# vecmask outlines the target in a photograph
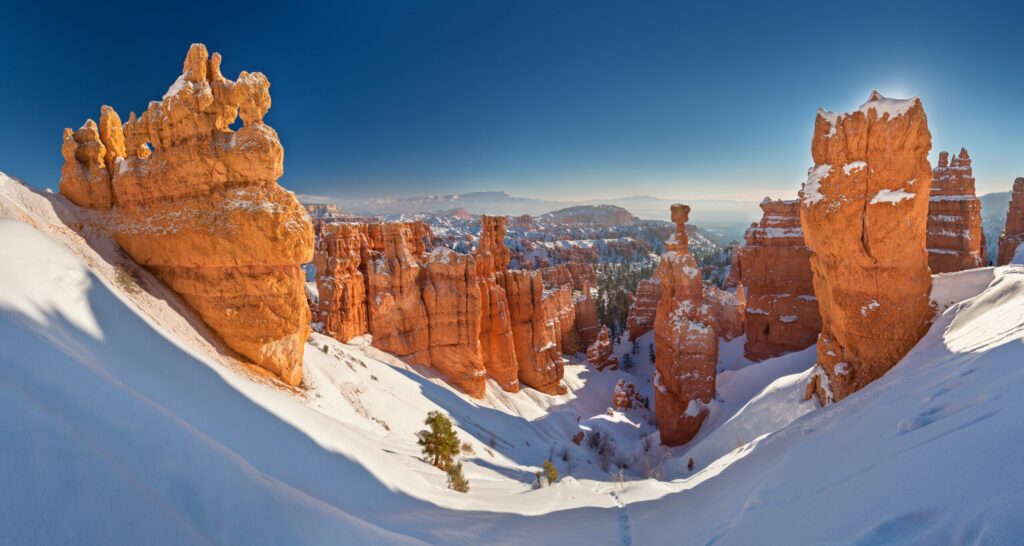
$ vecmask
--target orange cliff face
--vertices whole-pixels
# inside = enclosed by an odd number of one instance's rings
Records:
[[[1017,178],[1014,183],[1004,229],[999,240],[997,265],[1005,265],[1011,262],[1020,245],[1024,240],[1024,178]]]
[[[480,341],[484,365],[488,376],[497,382],[504,391],[517,392],[521,389],[518,374],[518,361],[511,326],[511,318],[508,299],[504,288],[496,281],[496,274],[507,269],[510,259],[510,252],[504,242],[506,231],[506,217],[483,215],[481,219],[481,230],[478,247],[475,252],[477,269],[481,295],[481,326]]]
[[[932,173],[927,157],[931,144],[927,118],[919,98],[903,100],[887,99],[875,93],[854,113],[838,114],[818,110],[811,152],[815,162],[801,191],[801,222],[806,243],[810,248],[814,287],[822,317],[822,331],[818,339],[816,373],[808,388],[808,397],[815,394],[823,404],[842,399],[881,376],[897,363],[927,331],[934,313],[929,301],[931,279],[926,248],[926,229]]]
[[[639,281],[627,318],[627,327],[630,341],[634,341],[654,328],[655,319],[657,308],[661,295],[660,285],[656,277]]]
[[[656,365],[654,401],[662,443],[671,446],[684,444],[695,436],[707,414],[706,405],[714,398],[718,349],[718,322],[710,305],[705,305],[700,270],[689,251],[685,227],[690,207],[677,204],[671,207],[671,219],[676,225],[676,233],[666,244],[666,252],[662,254],[656,274],[662,291],[656,314],[655,331]]]
[[[314,311],[314,320],[320,323],[320,330],[326,335],[344,341],[368,332],[367,288],[364,263],[368,256],[367,230],[365,224],[320,224],[313,263],[317,273],[316,281],[319,298],[317,307]]]
[[[283,172],[283,150],[275,131],[262,121],[270,106],[269,83],[263,74],[242,72],[234,82],[220,74],[220,55],[209,56],[204,45],[194,44],[188,52],[182,74],[160,101],[153,101],[138,119],[133,112],[124,125],[113,109],[103,106],[99,126],[90,120],[78,131],[65,130],[61,192],[79,206],[111,210],[114,238],[135,261],[151,269],[194,308],[206,323],[234,350],[294,386],[302,380],[302,353],[311,322],[300,265],[313,259],[313,229],[307,214],[291,192],[284,191],[276,182]],[[230,127],[240,115],[244,125],[235,132]]]
[[[497,283],[502,286],[507,296],[511,327],[518,365],[518,379],[524,384],[539,391],[549,394],[564,394],[568,390],[560,383],[564,373],[564,359],[559,349],[559,341],[553,337],[547,323],[552,317],[545,316],[544,301],[545,291],[541,275],[538,271],[510,270],[496,274]]]
[[[933,274],[958,271],[984,266],[987,258],[982,227],[981,204],[975,193],[975,180],[972,173],[971,160],[966,149],[962,148],[959,155],[950,160],[947,152],[940,152],[938,165],[933,171],[933,182],[930,194],[927,228],[927,248],[930,268]]]
[[[610,334],[609,330],[606,326],[602,326],[595,341],[587,348],[586,353],[587,361],[597,369],[602,371],[607,368],[618,369],[618,359],[613,353],[613,345],[610,339]]]
[[[821,319],[814,291],[810,261],[811,250],[805,244],[800,221],[800,205],[798,200],[771,200],[766,198],[761,204],[763,216],[760,222],[753,224],[745,233],[745,244],[735,256],[734,264],[738,263],[742,284],[747,291],[744,356],[753,361],[758,361],[805,348],[815,343],[821,328]]]

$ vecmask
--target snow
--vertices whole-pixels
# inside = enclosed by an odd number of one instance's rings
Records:
[[[882,96],[876,92],[873,92],[873,98],[861,105],[858,111],[867,116],[871,110],[875,111],[878,118],[883,118],[887,116],[891,119],[902,116],[920,100],[916,97],[912,97],[908,99],[893,99]]]
[[[854,161],[844,165],[843,170],[846,175],[850,175],[852,173],[863,169],[867,166],[866,162],[862,161]]]
[[[314,333],[306,344],[304,384],[290,389],[230,356],[174,293],[144,270],[124,260],[102,230],[71,231],[63,222],[104,221],[104,213],[78,210],[60,196],[36,192],[0,174],[0,396],[0,465],[6,478],[0,492],[0,543],[450,544],[546,542],[607,544],[1014,543],[1024,530],[1024,457],[1019,438],[1024,437],[1024,368],[1024,266],[986,268],[934,276],[932,299],[942,311],[923,340],[892,370],[859,392],[823,408],[802,396],[815,362],[815,347],[754,364],[742,358],[743,337],[721,343],[716,399],[704,407],[709,414],[696,440],[676,448],[659,447],[647,410],[607,411],[617,379],[633,382],[650,398],[660,383],[645,355],[654,333],[642,335],[634,372],[598,372],[579,362],[566,365],[567,396],[547,396],[528,389],[511,395],[490,383],[484,400],[472,400],[449,387],[433,370],[409,365],[370,346],[367,336],[344,344]],[[420,461],[414,435],[432,409],[447,412],[474,453],[462,456],[472,488],[467,495],[446,490],[443,473]],[[601,431],[626,468],[623,483],[601,468],[595,450],[568,441],[578,431]],[[551,456],[564,478],[551,487],[532,490],[533,473]],[[136,270],[142,291],[130,292],[115,279],[118,264]],[[631,344],[615,344],[620,361]]]
[[[814,204],[825,198],[820,189],[820,183],[821,179],[829,175],[832,167],[830,164],[821,164],[813,167],[808,170],[808,176],[802,187],[805,206],[809,206]]]
[[[174,96],[175,96],[185,88],[186,84],[191,85],[191,82],[186,82],[184,73],[178,77],[175,81],[168,89],[162,97],[162,101]]]
[[[894,190],[886,189],[882,189],[871,199],[870,204],[889,203],[894,205],[902,201],[909,199],[913,199],[916,195],[915,193],[909,192],[900,189]]]

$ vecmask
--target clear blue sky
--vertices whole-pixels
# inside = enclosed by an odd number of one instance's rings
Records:
[[[355,197],[499,190],[530,197],[593,198],[646,194],[670,198],[793,196],[811,163],[809,151],[815,109],[854,110],[875,87],[888,96],[921,96],[933,135],[933,163],[939,149],[970,149],[981,193],[1008,190],[1015,176],[1024,174],[1024,10],[1016,3],[809,2],[805,3],[535,1],[397,2],[369,1],[357,3],[163,2],[5,2],[0,27],[0,169],[34,185],[57,187],[61,132],[99,114],[100,104],[111,104],[124,117],[162,95],[178,74],[189,43],[202,42],[224,56],[223,73],[233,79],[241,69],[267,73],[274,104],[266,120],[279,131],[286,149],[284,185],[300,193]]]

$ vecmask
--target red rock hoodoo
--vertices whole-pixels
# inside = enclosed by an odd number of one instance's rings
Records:
[[[971,160],[966,149],[962,148],[959,154],[950,160],[947,152],[940,152],[938,165],[933,171],[933,180],[930,195],[927,229],[927,248],[930,268],[933,274],[959,271],[984,266],[986,262],[985,242],[982,227],[981,204],[975,193],[975,180],[972,173]]]
[[[634,383],[625,381],[624,379],[619,379],[616,383],[613,393],[613,402],[614,408],[618,410],[638,409],[648,406],[645,398],[639,391]]]
[[[875,92],[855,113],[839,114],[818,110],[812,147],[814,163],[802,188],[801,222],[806,243],[810,247],[814,287],[822,317],[822,331],[817,342],[817,364],[814,378],[808,386],[808,397],[816,395],[822,404],[840,400],[876,379],[896,364],[926,332],[934,313],[929,301],[931,279],[926,248],[926,229],[932,173],[927,157],[931,144],[927,118],[919,98],[903,100],[889,99]]]
[[[744,318],[746,305],[744,288],[742,284],[738,285],[735,292],[724,290],[710,283],[703,283],[703,297],[706,303],[711,307],[711,311],[716,318],[719,326],[718,332],[721,337],[727,340],[732,340],[744,334],[745,324]]]
[[[606,326],[602,326],[595,341],[586,349],[587,361],[597,369],[602,371],[607,368],[618,369],[618,360],[613,353],[613,345],[610,339],[610,334],[609,330]]]
[[[566,389],[560,382],[564,374],[564,359],[558,349],[558,340],[554,339],[549,328],[546,324],[551,317],[545,316],[543,301],[545,292],[541,274],[536,271],[511,270],[496,274],[497,282],[504,288],[507,298],[515,352],[518,363],[518,377],[521,383],[540,391],[550,394],[564,394]]]
[[[693,257],[688,251],[688,239],[685,228],[690,207],[677,204],[671,207],[671,219],[676,225],[676,234],[666,242],[666,252],[662,254],[656,274],[662,291],[656,314],[655,329],[656,364],[654,401],[662,443],[673,446],[688,442],[695,436],[707,414],[706,405],[714,398],[718,349],[717,319],[709,306],[704,304],[700,271]]]
[[[661,295],[661,289],[657,279],[653,278],[639,281],[627,318],[627,327],[630,341],[634,341],[653,329],[658,305]]]
[[[368,332],[367,288],[366,277],[363,273],[364,265],[364,256],[368,254],[367,230],[364,224],[318,224],[318,237],[313,262],[317,274],[316,281],[319,298],[317,306],[314,310],[314,320],[320,323],[320,330],[326,335],[345,341]]]
[[[242,72],[235,82],[221,76],[219,54],[210,55],[202,44],[194,44],[187,54],[182,74],[159,101],[153,101],[138,119],[133,112],[124,126],[113,108],[103,106],[99,126],[90,120],[78,131],[65,130],[62,151],[64,159],[60,191],[77,205],[104,210],[111,209],[111,223],[116,241],[137,262],[149,268],[189,303],[226,345],[294,386],[301,381],[303,348],[311,326],[301,265],[313,258],[313,229],[304,207],[275,181],[283,174],[283,149],[275,131],[262,121],[271,104],[268,79],[260,73]],[[240,115],[244,126],[236,131],[229,128]]]
[[[766,198],[760,205],[764,213],[760,222],[753,224],[745,233],[746,244],[739,252],[741,279],[747,291],[744,354],[749,360],[758,361],[805,348],[815,343],[821,328],[821,319],[814,291],[810,262],[811,251],[805,244],[800,221],[800,205],[798,200],[771,200]]]
[[[1006,265],[1012,261],[1019,246],[1024,240],[1024,178],[1017,178],[1014,183],[1006,221],[1004,229],[999,240],[997,265]]]
[[[495,273],[507,270],[510,259],[510,253],[504,242],[506,231],[506,217],[490,216],[481,216],[481,231],[478,248],[475,253],[481,293],[482,308],[481,331],[481,348],[487,374],[499,384],[504,391],[517,392],[521,389],[518,374],[518,363],[511,326],[511,316],[504,287],[498,284]]]

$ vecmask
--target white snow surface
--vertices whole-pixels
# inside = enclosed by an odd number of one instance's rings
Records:
[[[564,544],[739,544],[1014,543],[1024,530],[1024,421],[1024,267],[1013,265],[936,276],[932,297],[942,311],[924,339],[890,372],[861,391],[824,408],[801,398],[815,359],[814,347],[754,364],[742,358],[743,337],[720,344],[718,394],[698,438],[683,447],[662,448],[646,410],[607,411],[617,378],[636,383],[642,395],[652,398],[655,379],[646,355],[654,333],[641,337],[633,371],[597,372],[575,361],[565,367],[570,395],[551,397],[529,390],[503,394],[492,382],[484,400],[473,400],[451,389],[430,370],[408,365],[371,347],[366,337],[344,344],[316,334],[307,342],[303,386],[289,389],[233,357],[161,282],[122,257],[100,228],[68,229],[63,222],[103,222],[102,214],[78,210],[58,195],[35,192],[0,173],[0,397],[1,543],[450,544],[548,542]],[[443,473],[420,461],[414,435],[431,409],[449,413],[472,452],[462,456],[472,489],[463,495],[446,489]],[[596,451],[568,440],[576,431],[599,430],[612,439],[618,462],[631,464],[622,483],[600,468]],[[533,473],[551,456],[563,477],[551,487],[532,490]],[[115,265],[134,270],[142,290],[126,286]],[[614,349],[621,362],[631,345],[620,339]]]
[[[888,203],[894,205],[905,200],[914,198],[916,194],[911,192],[907,192],[901,189],[894,190],[886,189],[880,189],[871,200],[869,204]]]

